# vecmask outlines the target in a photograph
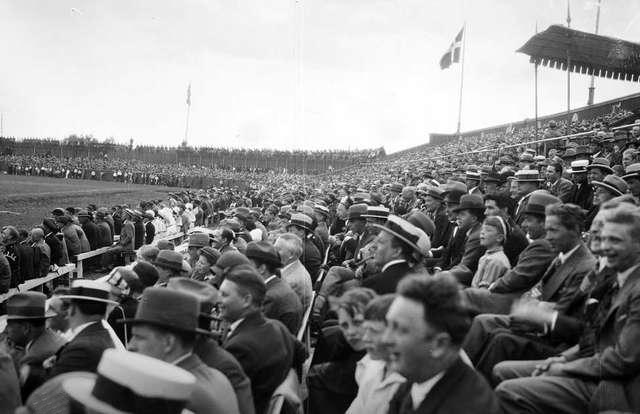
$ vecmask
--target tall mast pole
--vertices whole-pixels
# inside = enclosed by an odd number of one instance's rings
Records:
[[[466,30],[466,21],[463,26],[463,39],[462,43],[461,66],[461,76],[460,80],[459,103],[459,112],[458,116],[457,131],[456,133],[460,141],[461,137],[461,125],[462,103],[463,96],[464,74],[464,69],[466,46],[466,39],[467,35]]]
[[[591,77],[589,90],[588,99],[587,105],[593,105],[594,101],[595,91],[595,75],[592,74]],[[598,34],[599,30],[599,25],[601,6],[601,0],[598,0],[597,7],[596,19],[595,28],[595,34]]]

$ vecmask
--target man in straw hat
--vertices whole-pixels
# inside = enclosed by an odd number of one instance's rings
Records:
[[[68,397],[82,408],[81,412],[105,414],[125,413],[146,414],[181,414],[196,386],[196,378],[188,372],[169,363],[131,352],[120,352],[110,349],[104,352],[97,368],[96,377],[73,376],[65,379],[62,384],[62,388]]]
[[[44,326],[47,318],[54,315],[45,313],[46,296],[39,292],[28,291],[23,293],[19,293],[9,298],[6,303],[7,307],[7,326],[5,330],[7,337],[15,347],[24,350],[24,354],[19,359],[15,361],[21,374],[22,399],[26,399],[32,391],[44,382],[45,374],[42,365],[45,360],[54,355],[67,342],[59,335]]]
[[[520,170],[516,172],[514,181],[517,186],[517,196],[519,197],[514,216],[516,224],[521,225],[524,218],[524,211],[529,198],[530,193],[539,189],[541,184],[544,180],[540,178],[538,170]]]
[[[376,239],[374,262],[380,267],[381,271],[363,281],[362,286],[372,289],[379,294],[394,293],[400,280],[409,273],[412,266],[428,255],[430,248],[429,238],[422,230],[405,220],[395,215],[390,215],[385,225],[377,224],[372,224],[381,230]]]
[[[238,403],[229,380],[219,371],[205,365],[194,352],[197,333],[209,334],[207,330],[201,330],[198,326],[200,307],[198,299],[195,295],[177,290],[161,288],[147,288],[134,318],[121,320],[125,323],[132,324],[132,338],[128,346],[130,351],[137,352],[170,363],[186,370],[196,377],[196,385],[186,407],[197,414],[214,413],[238,413]]]
[[[105,282],[80,279],[74,281],[68,294],[58,297],[70,304],[67,313],[72,339],[58,351],[53,365],[50,372],[50,377],[73,371],[84,371],[95,372],[101,356],[105,349],[115,347],[124,348],[105,320],[108,303],[117,307],[117,302],[110,300],[110,285]]]
[[[314,283],[319,275],[320,267],[322,263],[322,253],[321,253],[312,239],[314,230],[313,225],[313,219],[306,214],[298,213],[293,213],[289,222],[286,228],[287,231],[295,234],[303,240],[304,244],[304,252],[302,256],[301,261],[311,276]]]

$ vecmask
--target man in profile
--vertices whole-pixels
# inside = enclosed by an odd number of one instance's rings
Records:
[[[433,277],[422,275],[411,275],[402,280],[398,286],[397,295],[387,314],[387,328],[384,339],[391,353],[391,361],[395,370],[406,378],[407,382],[400,387],[390,402],[389,414],[429,413],[434,412],[465,413],[502,413],[501,408],[495,395],[486,381],[460,358],[460,347],[470,325],[469,316],[461,304],[457,281],[450,275],[442,273]]]

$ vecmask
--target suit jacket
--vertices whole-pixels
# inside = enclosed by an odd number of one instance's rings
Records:
[[[39,276],[39,269],[35,269],[34,266],[35,261],[34,256],[34,252],[33,248],[28,245],[22,244],[16,244],[16,248],[20,251],[20,265],[21,277],[23,281],[29,280]]]
[[[303,254],[300,260],[309,273],[311,277],[313,283],[318,278],[321,265],[323,259],[320,252],[313,241],[307,237],[304,241],[304,249]]]
[[[63,246],[60,240],[57,238],[55,233],[50,233],[45,236],[45,241],[51,250],[51,256],[50,260],[51,264],[55,264],[59,266],[65,265],[69,261],[65,259],[66,256],[63,251]]]
[[[441,261],[440,261],[442,269],[446,270],[458,264],[462,258],[464,252],[465,246],[464,244],[466,236],[466,232],[458,230],[457,226],[452,223],[451,226],[451,235],[446,247],[442,255]]]
[[[464,252],[460,262],[450,269],[449,270],[457,279],[462,285],[470,286],[472,278],[477,269],[479,260],[486,250],[480,243],[480,235],[481,223],[478,222],[470,229],[465,233],[464,246]]]
[[[362,285],[364,287],[370,288],[380,295],[390,293],[395,293],[397,286],[401,279],[405,277],[409,273],[410,269],[409,264],[406,262],[397,263],[390,266],[381,272],[363,280]]]
[[[118,245],[122,246],[122,249],[128,251],[134,251],[135,235],[135,231],[133,223],[131,221],[127,221],[122,224],[122,228],[120,230],[120,239]]]
[[[286,378],[290,369],[304,360],[305,352],[302,346],[281,322],[265,318],[260,311],[255,311],[248,314],[242,321],[228,336],[223,347],[236,358],[251,381],[251,385],[256,414],[261,414],[265,413],[272,395],[275,390]]]
[[[289,284],[289,285],[298,296],[301,302],[304,311],[310,305],[313,291],[313,288],[310,275],[306,269],[299,260],[298,260],[282,268],[281,271],[281,278]]]
[[[567,203],[572,202],[574,195],[575,191],[575,187],[574,183],[564,177],[560,177],[557,181],[549,186],[549,192],[553,195],[559,198],[563,203]]]
[[[431,239],[431,248],[438,248],[444,246],[448,243],[451,236],[451,233],[454,226],[448,219],[443,206],[433,213],[428,215],[434,223],[435,227],[435,231]]]
[[[516,266],[509,270],[507,273],[497,280],[490,290],[494,293],[523,293],[531,288],[538,283],[556,255],[553,251],[549,242],[543,238],[534,240],[520,253]]]
[[[217,369],[225,375],[230,382],[235,392],[238,402],[240,414],[254,414],[255,412],[253,397],[251,393],[251,383],[238,361],[228,351],[223,348],[212,338],[202,336],[197,339],[194,352],[207,366]]]
[[[27,365],[29,366],[29,374],[22,384],[22,397],[25,401],[31,393],[45,381],[46,373],[42,365],[45,360],[56,354],[59,349],[66,343],[65,339],[50,329],[46,328],[41,335],[32,342],[19,362],[20,367]]]
[[[144,244],[145,234],[145,229],[144,225],[141,220],[136,220],[133,225],[134,225],[134,249],[138,249],[139,248]]]
[[[512,268],[516,266],[520,253],[529,245],[529,241],[521,228],[509,217],[508,220],[508,224],[510,228],[509,233],[505,241],[503,248],[505,254],[508,258]]]
[[[576,189],[572,202],[573,203],[579,206],[585,210],[590,210],[593,204],[593,190],[592,186],[585,182],[585,183],[580,185],[580,187]]]
[[[81,331],[69,342],[58,350],[56,361],[50,372],[49,377],[53,377],[67,372],[80,371],[96,372],[97,367],[100,360],[105,349],[114,347],[114,344],[108,332],[102,325],[101,321],[97,321],[87,326]]]
[[[19,380],[16,371],[14,363],[11,356],[0,349],[0,413],[13,413],[17,407],[21,406],[21,400]]]
[[[100,244],[98,234],[98,227],[93,221],[89,220],[81,226],[86,236],[90,246],[91,251],[101,247]]]
[[[561,313],[565,313],[569,306],[575,294],[579,289],[583,279],[595,268],[596,262],[595,258],[584,244],[581,242],[578,248],[563,264],[555,265],[559,259],[554,260],[545,273],[542,278],[541,300],[549,302],[555,302],[555,309]]]
[[[636,376],[640,369],[640,316],[640,268],[636,268],[629,276],[615,297],[602,325],[596,333],[596,353],[591,357],[578,359],[564,364],[565,371],[572,375],[598,380],[629,380]]]
[[[98,233],[97,232],[98,241],[98,247],[104,247],[112,245],[113,240],[111,227],[110,227],[108,222],[104,221],[97,222],[97,227]]]
[[[187,403],[187,409],[197,414],[201,413],[222,414],[239,414],[238,402],[232,387],[228,379],[218,370],[210,367],[203,363],[198,356],[192,353],[186,358],[175,364],[180,368],[184,369],[194,375],[196,379],[195,387]]]
[[[410,391],[413,384],[409,383],[402,384],[390,402],[388,414],[425,414],[429,413],[448,414],[462,414],[469,413],[498,414],[502,412],[499,402],[489,384],[475,371],[458,358],[450,368],[446,371],[441,379],[436,383],[416,410],[413,409]]]
[[[296,336],[301,323],[304,310],[299,298],[289,285],[279,277],[276,276],[266,283],[266,293],[263,305],[263,312],[265,317],[281,321],[289,330],[294,335]]]

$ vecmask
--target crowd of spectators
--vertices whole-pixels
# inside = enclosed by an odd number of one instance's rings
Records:
[[[80,253],[106,246],[106,251],[94,265],[104,276],[96,280],[74,280],[69,288],[51,285],[42,292],[18,292],[6,301],[7,326],[0,367],[0,411],[32,410],[57,387],[56,402],[64,413],[81,407],[88,412],[146,412],[162,406],[177,414],[184,408],[196,413],[269,413],[273,395],[283,395],[289,409],[314,413],[532,413],[637,412],[640,408],[640,357],[638,316],[640,309],[640,122],[626,111],[601,119],[570,124],[569,132],[590,132],[581,137],[533,144],[530,127],[470,138],[357,165],[324,176],[246,172],[243,187],[221,186],[174,192],[165,200],[143,200],[129,205],[55,209],[32,229],[3,228],[0,262],[6,289],[73,260]],[[170,227],[189,235],[182,246],[156,238]],[[313,349],[299,342],[307,314],[315,339]],[[542,137],[563,137],[565,125],[545,125]],[[633,125],[615,130],[615,121]],[[305,396],[298,391],[299,381],[305,382]]]

